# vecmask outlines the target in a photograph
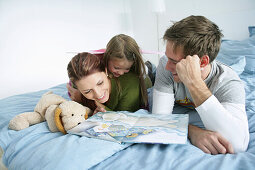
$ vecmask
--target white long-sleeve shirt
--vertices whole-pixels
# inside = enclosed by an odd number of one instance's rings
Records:
[[[235,72],[231,68],[213,61],[211,71],[207,78],[204,80],[213,95],[205,101],[199,107],[195,108],[189,91],[184,85],[183,83],[178,83],[174,82],[171,72],[164,69],[167,62],[167,58],[163,56],[160,61],[157,70],[156,79],[153,92],[153,102],[152,113],[165,114],[171,114],[175,103],[191,108],[193,107],[198,113],[206,129],[218,132],[231,143],[236,153],[247,150],[249,139],[248,123],[245,108],[245,93],[242,81],[239,78]]]

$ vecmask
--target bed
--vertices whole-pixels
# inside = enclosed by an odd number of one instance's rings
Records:
[[[86,169],[126,169],[130,170],[135,169],[173,169],[177,170],[192,169],[205,169],[209,170],[222,169],[243,169],[247,170],[251,169],[255,170],[255,65],[255,27],[249,27],[250,37],[242,41],[224,40],[219,55],[218,60],[232,67],[239,75],[245,84],[246,98],[246,108],[249,124],[250,139],[248,148],[246,152],[234,154],[218,155],[212,155],[206,154],[194,146],[188,140],[187,144],[171,144],[167,145],[159,144],[121,144],[73,135],[68,134],[64,136],[61,132],[55,133],[50,132],[45,121],[35,125],[21,131],[8,130],[8,123],[14,116],[23,112],[32,111],[43,93],[51,91],[67,99],[68,97],[64,83],[48,89],[9,97],[0,100],[0,146],[3,151],[2,156],[2,164],[11,170],[30,169],[59,169],[63,170]],[[173,113],[183,113],[188,111],[179,108],[175,108]],[[136,112],[147,112],[144,110],[140,110]]]

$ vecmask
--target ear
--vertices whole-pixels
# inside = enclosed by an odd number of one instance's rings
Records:
[[[86,121],[90,116],[92,116],[93,113],[92,110],[87,107],[85,107],[85,111],[86,109],[85,114],[84,116]]]
[[[105,71],[105,72],[108,78],[108,70],[106,66]]]
[[[55,121],[56,126],[58,129],[58,130],[64,134],[66,134],[66,132],[63,125],[61,118],[61,116],[60,116],[62,112],[61,108],[57,107],[55,111],[54,121]]]
[[[205,55],[201,57],[200,60],[201,64],[200,62],[200,67],[203,68],[207,66],[210,62],[210,59],[208,55]]]

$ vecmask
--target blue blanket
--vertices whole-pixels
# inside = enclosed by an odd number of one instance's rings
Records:
[[[170,145],[162,145],[136,144],[129,147],[123,151],[117,153],[103,162],[98,165],[93,167],[93,169],[119,169],[120,166],[122,170],[123,169],[152,169],[163,170],[168,169],[181,170],[188,169],[186,170],[195,169],[199,170],[204,169],[211,170],[220,169],[224,170],[229,169],[233,170],[234,169],[255,170],[255,72],[249,72],[244,71],[240,76],[246,84],[246,95],[247,93],[246,107],[249,123],[250,140],[248,148],[246,152],[236,154],[216,155],[211,155],[203,153],[201,150],[189,143],[185,145],[178,145],[174,144]]]
[[[49,89],[36,92],[13,96],[0,100],[0,145],[4,152],[2,161],[10,170],[30,169],[28,170],[37,169],[59,169],[63,170],[78,169],[126,169],[130,170],[135,169],[181,169],[205,169],[209,170],[222,169],[236,169],[255,170],[255,73],[254,69],[255,61],[255,34],[248,39],[237,43],[244,43],[240,47],[244,50],[235,51],[235,55],[231,55],[232,50],[230,48],[239,48],[232,42],[230,47],[223,42],[223,46],[229,49],[220,50],[219,59],[225,58],[221,61],[229,65],[234,69],[238,67],[237,72],[245,84],[246,98],[246,108],[249,124],[250,139],[248,148],[246,152],[236,154],[216,155],[212,155],[206,154],[188,142],[184,145],[171,144],[167,145],[153,144],[140,144],[126,145],[68,134],[64,135],[60,133],[53,133],[49,131],[46,122],[34,125],[26,129],[19,131],[8,130],[8,122],[16,115],[25,112],[32,111],[43,93],[50,90],[64,98],[68,99],[65,83]],[[237,52],[245,52],[239,55],[239,59],[234,62],[232,59],[226,60],[226,57],[238,56]],[[237,64],[239,61],[245,59],[246,63]],[[250,31],[254,33],[254,27]],[[144,110],[140,110],[137,112],[144,112]],[[182,112],[182,109],[176,112]],[[224,42],[229,44],[229,41]],[[231,61],[231,63],[226,62]]]
[[[40,123],[20,131],[9,130],[8,127],[9,120],[13,118],[16,115],[23,112],[32,111],[43,93],[49,90],[67,99],[65,84],[50,89],[37,92],[14,96],[0,100],[0,147],[4,150],[3,163],[10,169],[50,169],[48,170],[57,169],[87,169],[99,163],[119,151],[130,145],[126,144],[119,144],[111,142],[72,135],[64,135],[61,133],[54,133],[50,132],[46,123],[47,122]]]

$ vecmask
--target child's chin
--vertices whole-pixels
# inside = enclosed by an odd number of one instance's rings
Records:
[[[119,77],[121,75],[117,74],[113,74],[115,78],[116,77]]]

